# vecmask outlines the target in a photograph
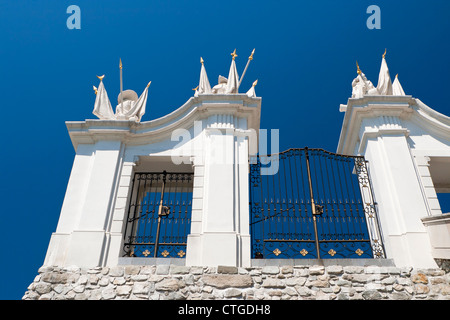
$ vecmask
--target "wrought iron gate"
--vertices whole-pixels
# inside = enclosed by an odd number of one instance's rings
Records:
[[[187,235],[190,229],[192,198],[192,189],[193,173],[169,173],[165,172],[159,173],[136,173],[133,180],[126,227],[124,234],[124,250],[126,256],[165,257],[183,258],[186,253],[186,247]]]
[[[385,255],[365,159],[361,156],[348,156],[336,154],[320,149],[290,149],[275,155],[250,159],[250,218],[252,242],[252,258],[278,259],[282,258],[299,259],[303,258],[316,259],[349,258],[384,258]],[[274,166],[274,161],[278,161],[278,172],[273,175],[261,175],[261,163],[268,163],[268,158]]]

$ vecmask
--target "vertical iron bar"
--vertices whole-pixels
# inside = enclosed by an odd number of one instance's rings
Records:
[[[138,191],[137,192],[135,201],[133,203],[133,194],[136,182],[137,180],[138,187],[137,191],[138,189],[139,191],[139,178],[138,174],[135,173],[132,185],[131,193],[130,194],[131,200],[129,204],[129,212],[128,216],[127,227],[125,228],[128,228],[128,224],[130,224],[130,217],[131,209],[132,205],[134,207],[133,218],[131,224],[131,229],[129,239],[130,245],[130,249],[129,256],[132,256],[133,250],[132,239],[135,229],[136,210],[136,206],[137,207],[135,203],[137,200],[138,195]],[[127,229],[124,234],[124,238],[125,237],[127,233]]]
[[[264,217],[265,207],[266,203],[268,206],[268,197],[265,201],[264,198],[264,192],[263,188],[264,188],[263,178],[261,175],[261,163],[260,158],[261,157],[257,156],[257,166],[256,168],[258,169],[257,173],[260,177],[260,186],[259,184],[260,190],[261,212],[261,216],[260,218],[262,222],[261,221],[260,239],[258,239],[260,242],[260,254],[263,258],[265,252],[264,241],[263,242],[264,236],[265,222]],[[253,225],[254,230],[256,235],[256,229]]]
[[[169,173],[167,178],[165,179],[168,183],[168,197],[166,202],[167,206],[166,207],[172,209],[174,201],[175,195],[172,198],[173,192],[172,188],[173,186],[173,182],[175,178],[175,187],[176,185],[176,178],[173,177],[177,175],[173,173]],[[163,242],[168,243],[166,242],[172,242],[171,238],[173,238],[173,232],[170,232],[168,237],[168,229],[169,227],[173,228],[173,224],[169,219],[165,219],[163,222],[164,226],[164,235],[162,238]],[[164,214],[163,212],[164,216],[166,216],[165,212]],[[169,210],[171,209],[166,209]],[[169,241],[168,240],[169,237]]]
[[[321,163],[321,158],[323,155],[320,150],[315,149],[313,153],[314,174],[315,176],[316,186],[315,190],[317,194],[317,201],[321,203],[322,207],[322,211],[324,215],[325,211],[324,199],[320,200],[320,184],[318,179],[319,175],[316,170],[319,170],[320,176],[321,179],[322,177],[322,188],[323,186],[323,177]],[[321,232],[322,237],[326,238],[325,228],[326,224],[326,219],[322,216],[317,218],[318,222],[322,223],[320,223],[322,234]],[[316,164],[316,160],[317,158],[318,165]],[[321,218],[323,219],[320,221],[320,217]],[[321,196],[324,196],[325,192],[324,194]]]
[[[295,172],[297,187],[297,197],[296,201],[298,201],[299,217],[297,217],[297,222],[301,222],[302,210],[301,211],[300,197],[300,193],[298,179],[298,175],[297,162],[294,153],[294,160]],[[303,232],[302,223],[299,223],[300,227],[300,233],[302,237],[301,239],[303,239]],[[300,163],[301,159],[300,153],[298,153],[299,157],[299,161]],[[295,209],[294,211],[294,218],[295,216]],[[297,223],[294,224],[297,226]]]
[[[287,199],[288,197],[287,183],[286,172],[286,168],[285,163],[287,158],[289,157],[285,157],[283,163],[284,181],[285,191],[284,195],[286,199],[284,199],[284,201],[286,205],[286,216],[283,216],[283,206],[281,203],[281,212],[282,222],[282,226],[284,226],[284,221],[285,222],[289,220],[285,218],[289,217],[289,203]],[[290,230],[289,223],[287,223],[287,230],[284,230],[284,227],[282,229],[283,238],[284,240],[286,235],[288,235],[286,239],[290,239],[289,232]],[[280,187],[280,198],[281,196],[281,185]]]
[[[303,174],[302,156],[300,151],[299,155],[300,171],[301,175],[302,189],[303,194],[302,203],[302,205],[304,200],[305,202],[304,208],[305,214],[305,215],[303,219],[308,219],[308,208],[306,202],[306,196],[304,182],[305,180]],[[308,237],[307,239],[309,240],[309,223],[306,223],[306,233],[303,234]],[[302,227],[302,231],[303,233],[303,229]]]
[[[330,230],[330,235],[332,239],[337,240],[337,235],[336,220],[334,211],[334,207],[332,203],[330,201],[329,205],[331,206],[331,216],[333,217],[329,217],[330,221],[330,225],[329,229],[331,230],[331,221],[333,221],[334,225],[334,232],[331,232]],[[325,166],[327,179],[328,185],[329,196],[331,200],[332,202],[333,200],[333,194],[331,190],[331,186],[328,169],[328,164],[326,160],[325,161]],[[326,158],[327,159],[331,159],[329,154]],[[332,167],[332,162],[331,165]]]
[[[292,172],[291,157],[295,155],[295,154],[293,151],[292,153],[288,160],[289,160],[289,171],[291,195],[292,207],[293,210],[291,218],[289,210],[288,211],[288,225],[291,225],[291,222],[293,222],[295,215],[295,203],[294,190],[294,186]],[[290,239],[295,239],[296,237],[297,226],[294,222],[293,227],[294,231],[293,234],[290,235]],[[295,157],[294,160],[295,162]]]
[[[145,188],[143,191],[142,186],[143,183],[145,187],[145,180],[146,182],[145,174],[141,174],[140,176],[137,195],[138,211],[138,215],[135,226],[135,242],[133,248],[133,255],[134,253],[138,247],[138,240],[141,234],[142,234],[141,229],[142,231],[142,224],[146,224],[142,220],[143,212],[145,205],[144,207],[143,203]]]
[[[145,193],[147,189],[147,175],[144,175],[144,187],[142,193],[142,199],[141,204],[142,208],[146,208],[145,209],[145,213],[141,214],[141,216],[139,219],[139,235],[142,235],[142,241],[140,242],[145,242],[145,238],[148,221],[149,221],[148,216],[149,207],[148,202],[146,207],[145,202],[146,196],[145,198]],[[142,246],[140,246],[141,251],[142,250]],[[150,193],[150,191],[149,190],[148,197]],[[142,229],[142,224],[143,226],[143,232]]]
[[[361,219],[361,215],[359,209],[359,207],[357,201],[357,196],[355,191],[354,182],[352,178],[351,180],[352,174],[351,165],[355,166],[354,161],[355,163],[355,158],[350,158],[352,159],[347,161],[347,169],[349,172],[349,176],[351,188],[353,192],[353,197],[355,205],[356,216],[355,220],[357,221],[357,225],[359,228],[359,233],[356,233],[356,229],[355,228],[355,233],[357,240],[358,238],[358,234],[360,239],[364,239],[363,223],[364,219]]]
[[[278,179],[277,178],[278,184],[275,179],[274,182],[274,189],[276,186],[276,191],[274,191],[274,194],[277,195],[275,203],[275,211],[273,215],[275,223],[274,222],[275,237],[276,239],[280,239],[280,227],[278,222],[280,221],[280,214],[282,214],[281,195],[281,184],[280,177],[281,175],[279,170],[276,175]]]
[[[150,224],[149,238],[149,242],[151,242],[151,238],[153,234],[153,229],[155,218],[155,208],[157,204],[158,183],[160,175],[157,173],[153,173],[148,175],[151,177],[151,182],[152,186],[154,181],[155,187],[155,189],[153,193],[153,199],[151,203],[152,207],[151,206],[152,209],[149,216]],[[151,199],[150,196],[149,199]]]
[[[313,193],[311,176],[309,158],[308,149],[306,146],[305,151],[307,168],[308,178],[309,187],[311,204],[313,218],[313,222],[315,234],[315,240],[317,255],[317,259],[320,259],[320,251],[319,246],[318,235],[316,217],[315,206]]]
[[[173,238],[173,242],[177,243],[181,242],[177,239],[179,239],[181,224],[180,225],[181,219],[181,204],[183,188],[183,177],[181,174],[177,174],[177,175],[174,194],[175,201],[175,205],[173,207],[171,211],[173,212],[173,217],[172,230],[176,229],[178,231],[176,232],[172,231]],[[178,191],[178,186],[180,186],[181,191]],[[178,210],[176,210],[176,207],[178,207]]]
[[[353,236],[354,236],[356,232],[354,231],[356,230],[355,225],[353,211],[352,206],[350,202],[349,186],[348,185],[347,176],[345,172],[345,167],[343,163],[342,162],[346,160],[343,160],[341,156],[338,163],[340,163],[341,164],[344,178],[345,186],[345,194],[347,199],[346,200],[349,210],[349,240],[351,240]],[[353,232],[350,232],[350,226],[351,227],[351,231]]]
[[[164,171],[163,175],[162,186],[160,202],[159,207],[158,216],[157,233],[156,231],[155,246],[154,256],[156,259],[158,250],[159,240],[160,227],[162,212],[163,208],[163,204],[164,190],[165,186],[166,172]]]

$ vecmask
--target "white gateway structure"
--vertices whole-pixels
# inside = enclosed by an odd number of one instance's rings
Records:
[[[298,165],[307,165],[309,179],[303,189],[294,185],[297,175],[284,182],[285,189],[290,191],[274,200],[275,192],[267,182],[276,175],[286,153],[281,153],[270,160],[278,161],[272,173],[253,163],[258,149],[261,107],[261,99],[255,95],[256,80],[246,94],[239,92],[240,82],[234,59],[237,55],[234,51],[228,78],[219,76],[219,83],[211,88],[202,58],[199,84],[193,97],[178,109],[159,119],[142,122],[148,94],[149,83],[139,98],[133,90],[122,90],[114,113],[101,76],[93,112],[101,119],[66,123],[76,154],[57,228],[51,238],[44,265],[64,267],[74,265],[82,267],[111,266],[127,263],[167,263],[194,266],[234,266],[249,267],[263,260],[276,260],[280,263],[302,264],[301,259],[312,259],[319,264],[327,259],[345,258],[388,259],[397,266],[435,267],[437,262],[450,259],[449,215],[441,212],[436,193],[450,191],[450,119],[426,106],[419,100],[405,94],[397,78],[392,84],[384,55],[377,88],[373,86],[358,67],[358,77],[352,82],[353,93],[347,104],[341,106],[340,111],[345,113],[337,154],[327,153],[321,159],[343,156],[350,165],[343,178],[356,181],[352,191],[356,198],[347,204],[339,200],[325,201],[315,195],[321,187],[328,196],[324,183],[318,185],[311,174],[310,161],[319,151],[305,149],[290,151],[290,156],[300,158]],[[309,195],[306,199],[292,198],[301,190]],[[265,190],[273,193],[256,197],[255,190]],[[250,172],[257,168],[256,176]]]

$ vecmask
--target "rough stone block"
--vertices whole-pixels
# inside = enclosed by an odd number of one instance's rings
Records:
[[[50,273],[46,273],[42,274],[41,279],[42,281],[54,284],[65,283],[66,283],[68,279],[71,275],[69,273],[65,273],[61,274],[52,272]]]
[[[285,287],[285,283],[283,280],[272,278],[268,278],[264,280],[262,284],[262,287],[271,288],[283,288]]]
[[[382,296],[378,291],[374,290],[367,290],[362,293],[362,297],[366,300],[381,300],[382,298]]]
[[[280,273],[280,268],[277,266],[264,266],[262,269],[262,273],[265,274],[270,274],[275,275]]]
[[[236,275],[221,274],[217,275],[203,275],[202,280],[204,284],[221,289],[225,288],[234,287],[240,288],[245,287],[250,287],[253,285],[253,281],[250,275]]]
[[[413,274],[411,277],[412,282],[417,283],[427,284],[428,283],[428,279],[426,275],[422,273],[415,273],[417,274]]]
[[[238,268],[233,266],[218,266],[217,271],[217,273],[226,274],[237,274],[238,272]]]
[[[326,267],[326,270],[328,274],[334,275],[338,275],[343,273],[343,267],[338,265],[332,265],[334,266],[330,266]]]
[[[159,275],[168,275],[170,270],[170,265],[157,265],[156,268],[156,274]]]
[[[175,291],[186,286],[184,281],[172,278],[167,278],[155,284],[155,289],[161,291]]]
[[[170,274],[188,274],[190,271],[190,267],[186,266],[182,266],[172,265],[170,267]]]
[[[128,266],[125,266],[124,271],[125,274],[128,275],[135,275],[139,274],[140,270],[140,266],[132,265]]]
[[[325,273],[325,267],[323,266],[313,266],[309,268],[309,274],[312,275],[321,275]]]
[[[124,275],[124,267],[120,266],[115,266],[117,267],[111,267],[109,271],[109,275],[113,277],[120,277]]]
[[[232,289],[227,289],[224,294],[224,297],[227,298],[238,297],[242,296],[242,291],[234,288],[230,288]]]

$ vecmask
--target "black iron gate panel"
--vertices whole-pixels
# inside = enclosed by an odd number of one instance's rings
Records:
[[[312,259],[353,258],[381,258],[385,256],[369,179],[366,162],[363,157],[339,155],[320,149],[290,149],[275,155],[250,159],[250,199],[252,250],[252,258],[278,259],[283,258],[297,259],[306,258]],[[271,175],[261,175],[261,168],[270,160],[270,166],[278,167],[278,173]]]
[[[183,258],[186,254],[186,248],[187,236],[190,231],[192,196],[193,173],[169,173],[165,172],[159,173],[135,173],[132,185],[126,228],[124,234],[124,247],[125,255],[139,257],[162,257]]]

